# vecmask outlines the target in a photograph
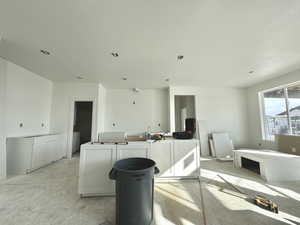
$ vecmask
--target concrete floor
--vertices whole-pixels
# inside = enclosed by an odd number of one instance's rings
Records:
[[[78,157],[71,160],[63,160],[24,176],[19,176],[0,182],[0,225],[85,225],[114,224],[114,197],[79,198],[77,193],[78,171]],[[267,184],[256,175],[243,169],[234,169],[231,162],[224,163],[209,159],[202,159],[202,183],[207,224],[212,225],[255,225],[300,224],[300,182],[295,182],[276,184]],[[198,182],[162,183],[157,183],[155,187],[155,200],[154,209],[156,225],[199,225],[203,224],[201,201]],[[247,201],[239,194],[216,177],[218,173],[248,193],[259,193],[273,200],[280,205],[280,214],[275,214],[259,208]]]
[[[215,225],[236,225],[240,224],[247,225],[261,224],[268,225],[287,224],[300,225],[300,181],[291,182],[275,183],[269,184],[262,180],[260,176],[253,173],[245,169],[234,168],[231,162],[219,162],[215,160],[207,159],[202,159],[201,163],[202,173],[201,173],[205,192],[204,197],[205,207],[207,216],[208,224]],[[261,195],[271,200],[279,205],[279,215],[260,208],[245,199],[245,196],[240,194],[223,182],[220,178],[216,177],[217,173],[234,184],[240,189],[250,195]]]

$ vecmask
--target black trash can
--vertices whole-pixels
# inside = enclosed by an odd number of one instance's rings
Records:
[[[150,225],[153,220],[153,204],[154,182],[154,174],[159,173],[159,169],[155,166],[156,164],[153,160],[145,158],[130,158],[117,161],[110,172],[109,177],[111,179],[116,180],[116,225]]]

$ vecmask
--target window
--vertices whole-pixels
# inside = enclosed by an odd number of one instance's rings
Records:
[[[296,135],[300,135],[300,85],[296,86],[292,86],[287,88],[288,99],[289,113],[291,134]]]
[[[276,89],[275,90],[267,91],[261,93],[263,110],[264,139],[269,140],[274,140],[276,134],[281,134],[300,135],[300,85],[294,85]]]

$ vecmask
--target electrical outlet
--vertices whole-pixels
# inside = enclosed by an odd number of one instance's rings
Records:
[[[23,123],[20,123],[19,126],[21,129],[23,127]]]
[[[295,147],[291,147],[291,151],[294,153],[296,153],[296,151],[297,151]]]

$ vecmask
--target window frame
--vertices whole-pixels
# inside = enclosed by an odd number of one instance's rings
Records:
[[[258,92],[258,96],[260,112],[260,119],[262,136],[262,140],[267,141],[275,142],[275,137],[273,138],[267,138],[267,136],[271,136],[266,134],[267,130],[266,117],[265,111],[265,107],[264,94],[267,92],[283,89],[284,93],[285,104],[286,108],[288,123],[289,132],[288,135],[295,136],[292,132],[291,122],[290,113],[288,93],[288,88],[293,86],[300,85],[300,81],[298,81],[293,83],[292,83],[275,87]]]

